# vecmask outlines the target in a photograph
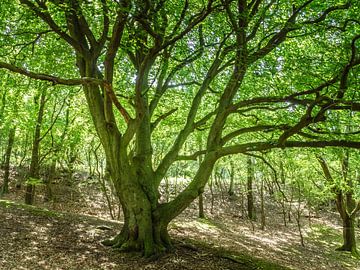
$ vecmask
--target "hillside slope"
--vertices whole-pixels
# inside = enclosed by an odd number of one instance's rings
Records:
[[[88,216],[65,213],[55,212],[40,208],[15,203],[10,201],[0,200],[0,269],[106,269],[211,269],[217,270],[224,269],[250,269],[287,269],[277,265],[242,255],[236,255],[216,249],[209,248],[205,244],[190,242],[175,235],[175,247],[174,252],[166,254],[156,261],[150,261],[143,258],[138,254],[129,254],[121,253],[101,245],[100,241],[114,235],[121,228],[121,223],[103,220]]]

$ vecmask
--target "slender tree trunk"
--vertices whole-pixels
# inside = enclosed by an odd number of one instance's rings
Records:
[[[199,218],[205,218],[204,210],[203,195],[204,194],[200,194],[198,199],[199,211]]]
[[[282,198],[281,200],[281,204],[282,214],[284,226],[287,227],[287,215],[285,202],[285,198]]]
[[[301,186],[299,181],[297,181],[298,197],[296,212],[295,219],[297,224],[300,240],[300,242],[302,247],[305,247],[304,239],[302,231],[301,220],[301,212],[302,214],[301,205]],[[290,209],[289,212],[290,214]]]
[[[212,215],[214,211],[214,200],[215,200],[214,196],[214,192],[213,187],[214,177],[213,175],[215,174],[212,174],[210,178],[209,186],[211,195],[211,209],[210,211]]]
[[[77,158],[77,153],[73,150],[75,149],[70,149],[70,152],[68,157],[66,161],[67,171],[67,177],[66,182],[68,186],[71,186],[73,184],[75,168],[75,162]],[[95,174],[95,170],[94,168],[94,172]]]
[[[35,129],[32,147],[32,151],[31,160],[28,178],[31,180],[31,178],[35,178],[35,179],[39,177],[39,153],[41,138],[41,128],[43,119],[46,100],[46,89],[45,89],[41,91],[41,92],[39,108],[37,115],[37,119]],[[35,189],[35,185],[31,184],[33,183],[29,183],[26,185],[25,202],[27,204],[33,204]]]
[[[281,199],[280,204],[281,202],[282,215],[285,228],[287,225],[287,215],[288,217],[286,203],[288,202],[287,198],[285,194],[286,188],[286,179],[285,172],[282,159],[281,161],[280,159],[280,177],[281,183],[278,183],[278,188],[281,194]]]
[[[250,220],[254,220],[256,219],[255,214],[254,200],[253,191],[253,185],[254,173],[253,162],[252,157],[248,157],[247,164],[247,209],[248,216]]]
[[[199,208],[198,214],[199,218],[205,218],[204,207],[203,197],[203,193],[201,193],[198,198],[198,210]],[[200,152],[202,149],[202,144],[201,137],[197,137],[197,141],[199,148]],[[201,165],[202,161],[202,156],[199,156],[198,163],[199,161],[199,166]]]
[[[351,252],[354,256],[359,256],[357,249],[356,243],[355,222],[355,214],[359,211],[360,207],[360,201],[356,206],[355,201],[352,197],[352,194],[346,194],[346,198],[344,198],[343,194],[339,193],[337,196],[337,207],[341,217],[343,225],[343,245],[336,250],[341,251],[347,251]]]
[[[245,215],[246,211],[244,205],[245,204],[244,201],[245,200],[244,195],[245,192],[244,192],[241,187],[240,194],[240,205],[241,217],[244,218],[245,218],[246,214]]]
[[[264,196],[264,180],[262,177],[261,184],[260,192],[261,200],[261,230],[264,230],[265,229],[266,217],[265,213]]]
[[[3,184],[1,188],[0,195],[5,194],[9,192],[9,186],[10,166],[10,160],[13,146],[14,142],[15,134],[15,129],[14,127],[10,129],[9,134],[7,147],[5,155],[4,170],[4,180]]]
[[[234,188],[235,183],[234,180],[235,173],[234,164],[232,160],[230,162],[230,182],[228,191],[228,195],[231,197],[234,196],[235,193]]]
[[[95,170],[97,175],[95,176],[97,179],[103,194],[105,197],[108,206],[109,212],[111,219],[115,220],[115,211],[113,205],[112,206],[111,194],[108,193],[106,182],[110,180],[111,176],[109,175],[108,170],[107,168],[103,169],[101,165],[101,160],[100,162],[97,152],[98,148],[99,150],[100,144],[99,146],[92,150],[95,158]],[[108,166],[107,164],[106,167]]]
[[[56,171],[56,162],[57,161],[53,160],[50,165],[49,170],[48,168],[48,173],[47,177],[45,177],[44,181],[45,187],[44,202],[47,202],[53,199],[52,185]]]
[[[29,136],[28,132],[26,132],[25,137],[25,142],[21,147],[21,156],[20,160],[18,164],[18,170],[21,170],[21,177],[18,178],[16,182],[16,189],[21,189],[22,183],[23,182],[25,178],[25,174],[23,173],[24,169],[24,167],[23,163],[26,158],[28,152],[29,140]]]

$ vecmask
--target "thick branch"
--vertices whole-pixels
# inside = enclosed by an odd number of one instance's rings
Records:
[[[124,12],[124,10],[128,10],[130,4],[126,1],[122,1],[122,4],[118,11],[114,26],[113,27],[112,34],[105,58],[105,79],[110,83],[112,83],[113,77],[114,60],[118,51],[120,44],[125,25],[128,14],[128,12]]]
[[[348,76],[352,68],[358,65],[360,65],[360,57],[358,58],[356,58],[357,49],[356,48],[356,41],[360,39],[360,35],[356,35],[352,40],[351,49],[351,55],[349,63],[346,65],[341,74],[339,90],[337,96],[338,99],[343,98],[344,95],[347,89],[347,86]]]
[[[29,8],[39,17],[47,24],[48,24],[50,28],[69,44],[78,52],[82,54],[84,54],[85,53],[83,49],[79,43],[69,35],[60,28],[55,22],[48,11],[47,7],[44,2],[43,4],[42,2],[41,7],[34,5],[31,1],[27,0],[20,0],[21,3],[25,5]]]
[[[190,155],[178,155],[176,159],[177,160],[197,160],[198,157],[202,155],[206,154],[207,151],[205,150],[200,150],[202,151],[198,151]]]
[[[93,78],[89,78],[85,77],[80,79],[66,79],[46,74],[40,73],[35,73],[27,70],[4,62],[0,62],[0,69],[6,69],[15,73],[19,74],[24,75],[31,78],[50,82],[55,85],[57,84],[73,86],[76,85],[80,85],[92,83],[98,84],[100,85],[104,83],[102,80]]]
[[[284,25],[279,31],[275,32],[272,38],[268,41],[266,45],[259,49],[251,55],[249,57],[249,63],[252,63],[268,54],[286,40],[288,33],[296,30],[301,28],[301,25],[316,24],[324,21],[331,12],[339,10],[348,9],[350,6],[349,2],[343,5],[333,6],[325,10],[321,16],[314,20],[310,20],[305,22],[299,23],[296,22],[297,18],[306,7],[315,0],[308,0],[299,7],[294,9],[293,13],[287,20]]]
[[[286,125],[275,126],[273,125],[259,125],[257,126],[247,127],[239,129],[230,133],[226,135],[222,138],[222,145],[226,144],[225,143],[238,136],[246,133],[263,131],[265,132],[272,131],[277,129],[281,130],[287,127],[286,126]]]
[[[317,18],[313,20],[310,20],[303,23],[305,24],[315,24],[324,21],[331,12],[338,10],[348,9],[350,6],[350,2],[349,2],[342,5],[334,6],[330,7],[323,12],[322,15]]]
[[[113,104],[114,104],[119,111],[123,117],[126,123],[130,123],[129,122],[131,118],[130,115],[127,111],[121,104],[114,93],[112,85],[109,83],[104,83],[104,87]]]
[[[220,157],[229,155],[255,151],[261,151],[279,148],[314,148],[337,147],[346,147],[351,148],[360,149],[360,142],[355,141],[339,140],[331,140],[327,141],[287,141],[281,144],[277,141],[269,142],[258,142],[248,143],[230,146],[224,147],[216,151],[218,156]]]

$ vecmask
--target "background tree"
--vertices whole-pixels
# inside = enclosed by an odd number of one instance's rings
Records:
[[[355,219],[356,215],[360,209],[360,201],[357,201],[355,195],[354,189],[357,187],[359,180],[355,178],[358,177],[358,170],[350,171],[349,161],[350,159],[348,150],[346,150],[341,154],[340,163],[340,176],[335,177],[339,179],[334,179],[333,174],[330,170],[328,163],[325,158],[319,154],[317,158],[323,171],[324,176],[330,186],[332,191],[336,197],[336,206],[343,223],[343,245],[337,249],[343,251],[350,251],[354,256],[359,256],[356,246],[355,223]]]

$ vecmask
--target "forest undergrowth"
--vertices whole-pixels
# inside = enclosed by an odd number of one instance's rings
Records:
[[[259,211],[256,211],[256,219],[251,221],[247,218],[244,206],[244,199],[240,193],[230,196],[220,188],[207,189],[204,194],[204,202],[205,218],[198,218],[198,205],[196,201],[170,224],[170,234],[174,238],[175,250],[153,263],[141,258],[139,254],[123,254],[101,246],[101,241],[114,235],[121,229],[122,215],[115,204],[112,204],[113,215],[117,220],[111,220],[106,198],[96,182],[80,178],[71,185],[67,185],[61,182],[52,185],[53,199],[47,202],[43,201],[43,186],[38,186],[35,207],[23,205],[24,191],[16,188],[13,183],[10,187],[10,193],[2,197],[0,215],[2,240],[0,255],[1,269],[132,269],[134,263],[139,265],[144,269],[281,269],[280,265],[292,269],[326,269],[347,270],[360,269],[360,261],[347,253],[334,251],[341,243],[341,226],[337,214],[326,207],[320,211],[303,208],[300,223],[298,224],[291,210],[286,217],[286,227],[284,223],[284,218],[277,204],[268,197],[265,201],[265,225],[263,229]],[[182,188],[181,182],[163,187],[163,200],[168,200]],[[299,224],[303,238],[303,246],[299,232]],[[254,205],[259,209],[257,201]]]

